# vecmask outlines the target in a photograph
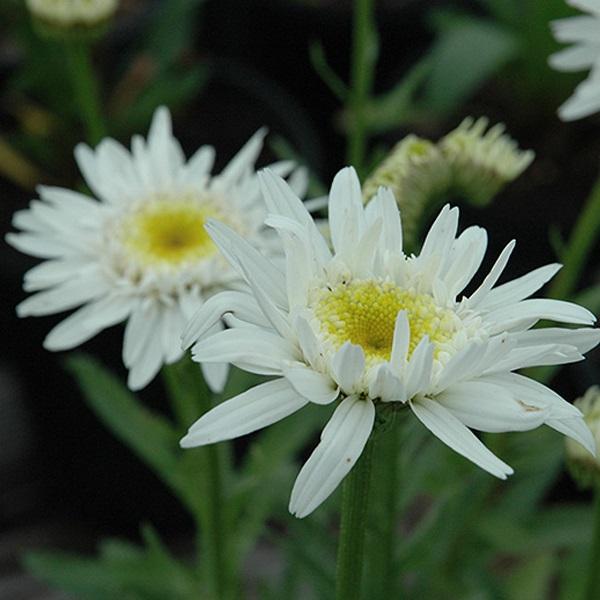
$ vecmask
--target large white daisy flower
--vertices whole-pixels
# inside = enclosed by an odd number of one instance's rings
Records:
[[[458,208],[444,207],[427,235],[419,256],[403,254],[400,216],[392,191],[381,187],[375,198],[363,207],[360,183],[353,168],[345,168],[335,177],[329,196],[329,213],[333,253],[303,206],[283,180],[268,171],[259,175],[270,214],[266,222],[279,232],[286,254],[285,272],[259,254],[226,225],[209,221],[208,232],[250,287],[251,293],[227,292],[213,296],[193,319],[183,343],[199,339],[193,347],[193,359],[203,362],[227,361],[251,372],[274,376],[273,380],[257,386],[217,406],[194,423],[180,444],[187,448],[233,438],[275,422],[311,402],[337,405],[316,449],[300,471],[291,495],[290,511],[299,517],[306,516],[330,495],[358,459],[372,431],[377,407],[389,403],[408,408],[432,433],[456,451],[498,478],[505,478],[513,470],[484,446],[470,429],[493,432],[533,429],[544,423],[582,443],[591,452],[595,451],[594,441],[579,410],[542,384],[512,371],[525,367],[575,362],[600,341],[599,329],[530,328],[540,319],[591,326],[595,319],[587,309],[561,300],[527,299],[556,273],[560,265],[549,264],[515,280],[496,286],[515,244],[510,241],[478,288],[467,296],[459,296],[480,268],[488,240],[484,229],[470,226],[457,237]],[[224,315],[230,329],[205,337],[208,329]]]
[[[58,187],[39,187],[40,199],[14,215],[13,224],[22,232],[7,234],[7,241],[22,252],[48,260],[25,273],[24,290],[35,293],[16,308],[20,317],[54,314],[84,305],[52,329],[43,343],[48,350],[63,350],[75,347],[110,326],[127,319],[122,358],[129,371],[128,384],[133,390],[146,386],[163,364],[177,361],[182,355],[180,337],[187,322],[206,297],[221,289],[240,285],[241,279],[221,255],[202,225],[210,218],[220,220],[264,252],[278,240],[271,230],[264,227],[265,211],[254,166],[265,132],[257,132],[219,175],[210,175],[215,153],[211,146],[202,146],[187,163],[178,141],[172,135],[170,114],[166,108],[156,110],[146,142],[141,136],[133,136],[131,153],[113,139],[104,139],[94,151],[83,143],[74,150],[78,165],[95,198]],[[222,388],[227,374],[227,364],[205,365],[204,373],[213,390]],[[291,162],[276,163],[276,170],[284,176],[291,170]],[[301,175],[294,182],[302,188]]]
[[[574,44],[569,48],[565,49],[550,56],[549,61],[550,66],[560,71],[578,71],[592,69],[589,77],[577,86],[574,94],[559,108],[558,113],[562,120],[569,121],[580,119],[600,110],[600,0],[567,0],[567,4],[587,12],[588,14],[558,20],[551,23],[553,33],[556,40],[560,42]]]

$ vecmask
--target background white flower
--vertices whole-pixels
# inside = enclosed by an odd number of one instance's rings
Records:
[[[170,114],[166,108],[156,110],[146,142],[141,136],[133,136],[131,153],[113,139],[104,139],[95,151],[81,143],[74,152],[83,177],[97,199],[67,189],[42,186],[39,190],[40,199],[32,201],[29,209],[15,213],[12,224],[22,232],[7,234],[7,241],[21,251],[46,260],[25,274],[24,290],[35,293],[16,307],[20,317],[46,315],[83,306],[52,329],[43,343],[48,350],[63,350],[75,347],[111,325],[127,320],[123,348],[123,361],[129,369],[128,385],[133,389],[144,388],[164,363],[172,363],[182,356],[180,340],[185,324],[207,296],[220,289],[239,286],[242,280],[221,255],[203,227],[208,217],[221,220],[266,253],[277,238],[264,225],[265,211],[253,165],[262,148],[265,130],[257,132],[219,175],[210,175],[215,156],[212,146],[202,146],[187,162],[180,146],[172,134]],[[208,382],[216,391],[224,386],[228,365],[219,364],[202,367]],[[274,166],[282,176],[290,172],[293,164],[284,161]],[[295,172],[294,183],[300,190],[304,185],[303,172]]]
[[[60,26],[67,27],[75,25],[83,25],[87,26],[94,25],[109,18],[117,9],[119,4],[118,0],[27,0],[27,7],[34,16],[40,19]]]
[[[600,0],[567,0],[567,4],[590,14],[587,14],[558,20],[551,23],[553,34],[557,41],[565,43],[572,43],[572,46],[550,56],[549,63],[552,67],[560,71],[578,71],[592,69],[587,79],[577,86],[575,92],[558,110],[559,117],[563,120],[568,121],[576,120],[587,116],[600,110]]]
[[[362,203],[360,183],[353,169],[347,168],[336,175],[328,198],[333,254],[302,204],[283,180],[268,171],[261,174],[262,189],[270,212],[267,222],[279,232],[286,254],[285,274],[223,223],[210,222],[207,226],[213,239],[247,282],[252,294],[232,292],[212,296],[195,317],[183,341],[188,344],[199,338],[193,347],[193,359],[202,362],[227,361],[251,372],[278,377],[217,406],[198,420],[180,443],[185,447],[211,443],[248,433],[285,417],[310,402],[325,404],[339,401],[316,449],[299,473],[290,500],[290,511],[300,518],[310,513],[332,492],[358,459],[371,433],[377,405],[392,402],[411,409],[418,419],[447,445],[497,477],[504,478],[513,470],[485,447],[469,428],[493,432],[532,429],[544,423],[581,442],[592,453],[595,443],[578,410],[544,385],[511,371],[524,367],[574,362],[600,341],[599,329],[530,329],[540,318],[589,326],[596,319],[585,308],[559,300],[527,299],[557,272],[559,265],[549,264],[510,282],[496,286],[515,244],[510,241],[478,288],[467,297],[459,297],[479,268],[488,244],[485,229],[469,227],[457,237],[458,209],[445,206],[432,226],[418,256],[403,254],[401,220],[393,194],[383,187],[366,207]],[[206,338],[207,330],[224,315],[231,328]]]

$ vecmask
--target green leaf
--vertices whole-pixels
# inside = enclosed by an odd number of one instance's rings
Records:
[[[99,557],[89,558],[66,553],[38,552],[28,554],[24,560],[26,568],[39,578],[83,600],[104,600],[108,598],[117,598],[127,600],[162,600],[166,598],[177,600],[192,600],[201,596],[201,589],[193,571],[173,558],[160,541],[155,531],[147,525],[143,530],[143,536],[147,545],[146,549],[121,540],[106,540],[101,543]]]
[[[527,561],[512,572],[506,579],[506,600],[530,600],[534,598],[547,598],[551,597],[551,591],[553,582],[553,578],[558,564],[558,557],[553,553],[545,553],[536,556]]]
[[[74,375],[82,390],[88,406],[112,433],[126,445],[160,477],[182,500],[194,514],[202,500],[202,495],[195,485],[189,471],[196,472],[196,463],[191,470],[189,466],[194,460],[193,451],[188,451],[190,456],[185,456],[179,447],[179,434],[168,420],[145,407],[120,381],[93,358],[81,354],[72,356],[67,359],[67,368]]]
[[[323,46],[321,42],[312,42],[309,48],[309,55],[313,67],[322,80],[336,97],[342,104],[346,102],[349,94],[348,87],[330,66],[326,58]]]
[[[517,39],[513,34],[490,21],[470,17],[458,20],[454,18],[454,25],[441,33],[430,52],[431,60],[431,72],[425,85],[423,96],[423,101],[429,110],[446,113],[456,109],[483,85],[490,77],[494,75],[510,60],[516,56],[518,49]]]

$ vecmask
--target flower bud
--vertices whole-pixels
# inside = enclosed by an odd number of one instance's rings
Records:
[[[488,119],[484,117],[475,120],[469,116],[454,130],[440,140],[439,146],[452,171],[452,187],[454,193],[458,193],[474,204],[485,205],[508,183],[516,178],[527,168],[534,158],[534,152],[520,150],[516,142],[504,133],[506,127],[502,124],[496,124],[487,131]]]
[[[566,445],[567,463],[572,476],[584,488],[600,485],[600,459],[591,455],[582,445],[566,437]],[[583,414],[585,422],[593,434],[597,446],[600,446],[600,387],[592,385],[582,397],[576,400],[574,404]]]

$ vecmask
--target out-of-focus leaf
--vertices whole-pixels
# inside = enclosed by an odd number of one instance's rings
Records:
[[[559,559],[554,553],[543,553],[531,558],[512,572],[506,579],[506,583],[505,596],[506,600],[530,600],[536,598],[549,598],[551,594],[551,587],[553,582],[553,578]]]
[[[585,597],[584,592],[587,584],[589,564],[590,560],[588,547],[578,549],[562,558],[559,569],[559,576],[558,587],[559,589],[558,600],[571,600]]]
[[[460,105],[484,83],[510,60],[516,56],[519,47],[517,38],[510,32],[490,21],[471,17],[458,21],[455,18],[453,26],[442,31],[431,51],[431,71],[424,86],[423,101],[431,111],[447,112],[456,108]]]
[[[236,528],[236,537],[243,554],[251,547],[262,532],[266,521],[275,508],[279,513],[286,511],[294,473],[296,456],[325,423],[327,408],[311,405],[262,431],[249,448],[231,499],[235,521],[239,523]]]
[[[411,67],[404,77],[389,91],[373,99],[366,108],[365,114],[367,127],[373,132],[382,132],[399,126],[411,120],[419,110],[417,106],[418,102],[416,96],[417,92],[431,72],[433,63],[431,55],[427,54]],[[350,119],[349,115],[345,115],[344,120]]]
[[[194,35],[197,30],[197,12],[204,0],[169,0],[157,3],[150,23],[142,39],[146,50],[159,62],[159,67],[161,71],[174,62],[193,42]]]
[[[37,184],[43,177],[36,167],[25,157],[9,144],[4,138],[0,136],[0,175],[12,181],[28,190],[34,190]]]
[[[320,42],[314,42],[310,44],[309,51],[310,60],[315,70],[330,90],[337,98],[341,103],[345,103],[348,97],[348,89],[346,85],[342,80],[335,72],[329,64],[326,58],[323,46]]]
[[[100,554],[98,558],[89,558],[63,553],[37,552],[28,554],[25,558],[25,565],[34,575],[55,586],[84,600],[104,600],[108,598],[116,598],[128,600],[161,600],[168,598],[175,600],[193,600],[201,595],[200,585],[192,570],[177,561],[161,543],[155,531],[148,526],[143,529],[143,537],[146,543],[146,549],[121,540],[105,540],[100,547]]]

